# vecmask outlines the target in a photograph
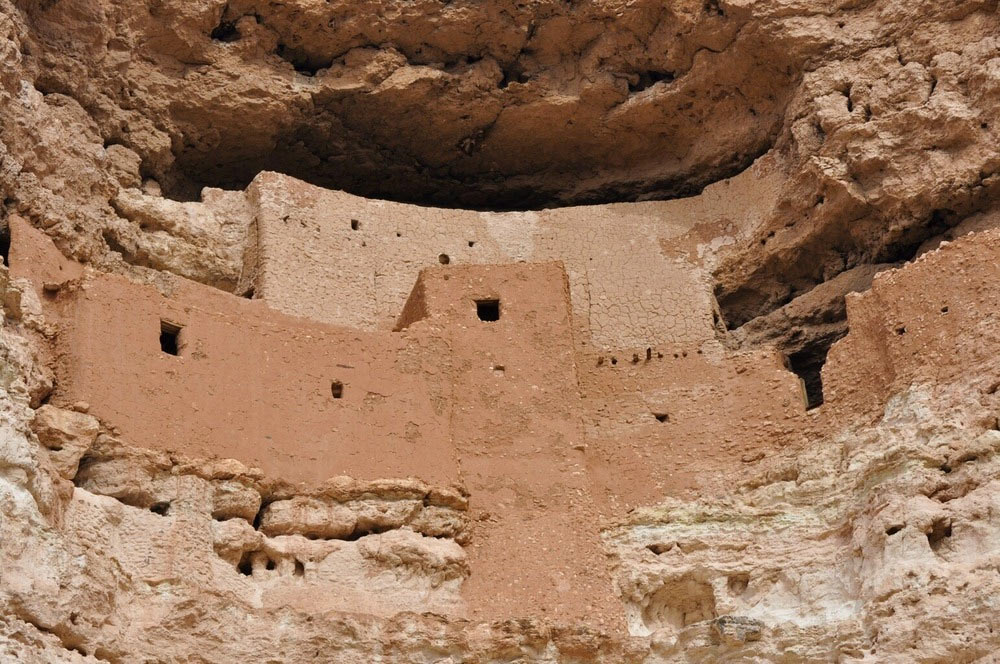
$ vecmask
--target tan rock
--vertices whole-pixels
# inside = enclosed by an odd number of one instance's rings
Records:
[[[270,503],[261,511],[260,526],[261,531],[270,536],[296,534],[314,537],[340,539],[346,538],[354,532],[358,521],[357,513],[343,505],[326,503],[316,499],[303,497],[296,497],[289,500],[281,500]]]
[[[57,472],[65,479],[71,480],[75,477],[80,459],[89,449],[96,439],[100,427],[96,418],[82,413],[61,409],[48,405],[43,405],[35,412],[32,424],[32,430],[42,445],[48,450],[49,456]]]
[[[259,550],[263,543],[263,536],[249,523],[237,518],[213,522],[213,549],[220,557],[235,567],[239,564],[247,552]]]
[[[227,480],[212,481],[212,516],[218,519],[225,519],[240,518],[252,523],[260,509],[261,501],[260,494],[255,490],[239,482]]]

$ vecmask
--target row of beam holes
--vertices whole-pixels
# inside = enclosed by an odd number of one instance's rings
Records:
[[[656,421],[660,423],[665,423],[670,422],[669,413],[655,411],[651,413]],[[654,352],[651,347],[647,347],[645,357],[645,362],[650,362],[653,358]],[[635,365],[641,361],[639,353],[634,353],[632,357],[632,364]],[[676,360],[682,357],[687,357],[688,353],[684,351],[681,353],[674,353],[673,356]],[[610,363],[613,367],[618,364],[618,359],[611,356]],[[604,357],[600,356],[597,362],[597,366],[602,366],[604,363]],[[665,354],[657,351],[655,354],[657,359],[662,359]],[[697,354],[702,354],[702,350],[698,349]]]
[[[636,365],[641,362],[646,363],[652,360],[654,355],[652,348],[647,348],[645,354],[645,360],[642,359],[639,353],[633,353],[631,360],[631,364]],[[679,353],[673,353],[673,359],[688,358],[688,351],[683,351]],[[597,360],[596,367],[604,366],[606,359],[604,356],[599,356]],[[617,366],[619,362],[618,357],[610,356],[610,366]],[[664,353],[657,351],[655,355],[657,359],[664,359]],[[702,351],[698,349],[695,354],[701,355]]]
[[[439,264],[446,265],[450,264],[451,260],[449,255],[445,253],[441,253],[438,257]],[[359,220],[351,218],[350,225],[352,231],[356,231],[360,230],[361,225]],[[469,248],[473,248],[476,243],[473,239],[466,242]],[[401,238],[402,236],[401,232],[397,231],[395,234],[397,238]],[[365,246],[364,241],[361,246]]]

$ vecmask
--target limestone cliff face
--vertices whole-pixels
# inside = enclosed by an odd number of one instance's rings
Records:
[[[557,661],[986,662],[997,649],[1000,447],[1000,243],[997,170],[1000,165],[1000,18],[996,2],[563,1],[364,1],[0,0],[0,509],[0,660],[31,662],[430,662]],[[222,351],[240,384],[211,381]]]

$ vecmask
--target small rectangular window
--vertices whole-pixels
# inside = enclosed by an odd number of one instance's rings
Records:
[[[161,320],[160,339],[160,347],[162,352],[170,355],[179,356],[179,337],[182,327],[176,324]]]
[[[332,397],[335,399],[341,399],[343,396],[344,384],[340,381],[332,381],[331,387]]]
[[[500,299],[487,299],[485,300],[476,300],[476,306],[478,318],[482,321],[489,322],[494,322],[499,320],[500,316]]]

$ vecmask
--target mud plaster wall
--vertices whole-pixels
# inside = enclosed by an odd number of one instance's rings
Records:
[[[447,419],[450,400],[448,340],[433,334],[412,341],[413,333],[363,332],[314,323],[273,311],[261,302],[244,299],[178,277],[170,297],[119,276],[89,271],[79,281],[80,266],[61,259],[48,238],[17,219],[12,226],[11,272],[31,280],[59,331],[54,343],[59,375],[57,398],[70,404],[76,398],[89,402],[95,415],[119,428],[131,441],[189,453],[238,458],[294,480],[321,479],[343,473],[366,477],[418,475],[451,481],[456,476]],[[178,357],[162,352],[159,339],[163,321],[178,327]],[[346,386],[340,399],[333,398],[332,385],[336,380]],[[379,446],[392,449],[391,458],[376,459]],[[45,291],[44,284],[67,284],[59,291]]]
[[[561,267],[520,265],[502,267],[436,266],[413,286],[413,308],[423,311],[401,332],[347,330],[273,312],[264,302],[239,298],[177,278],[170,298],[110,275],[96,275],[58,295],[38,287],[42,301],[59,308],[66,324],[58,339],[64,376],[59,388],[64,401],[74,395],[89,402],[134,440],[178,446],[191,452],[229,455],[295,477],[321,478],[341,471],[368,478],[370,473],[415,474],[432,481],[452,477],[453,440],[486,455],[522,422],[541,417],[547,402],[532,402],[544,383],[563,393],[552,419],[569,418],[578,429],[558,435],[557,448],[595,444],[611,468],[629,467],[652,479],[649,490],[673,491],[696,486],[709,476],[691,469],[690,456],[698,455],[704,465],[731,466],[734,459],[769,444],[775,432],[772,419],[795,421],[804,416],[800,384],[771,351],[729,352],[714,340],[686,347],[645,347],[607,353],[593,350],[571,329],[541,332],[553,303],[565,302],[570,288]],[[41,270],[54,251],[48,240],[22,222],[15,222],[14,274],[29,276],[37,283],[66,281],[58,269]],[[516,392],[518,401],[505,410],[472,384],[457,388],[467,374],[481,377],[484,385],[503,384]],[[601,492],[632,505],[645,493],[602,470]],[[178,337],[181,359],[160,352],[158,341],[162,321],[182,327]],[[501,300],[502,320],[486,325],[476,317],[474,300],[495,297]],[[440,288],[444,278],[470,270],[481,279],[460,293]],[[458,428],[452,409],[477,413],[469,422],[472,445]],[[556,373],[542,380],[529,372],[549,362]],[[389,455],[385,470],[372,470],[379,450]],[[162,427],[149,428],[164,412],[172,415]],[[333,382],[343,384],[342,398],[332,396]],[[613,442],[624,434],[627,446]]]
[[[780,355],[767,349],[729,353],[716,342],[707,342],[696,348],[653,347],[647,356],[644,348],[624,353],[582,355],[578,362],[589,472],[599,500],[607,500],[607,506],[622,510],[687,491],[703,494],[720,491],[725,473],[756,462],[785,447],[803,444],[821,413],[805,410],[800,379],[784,368]]]
[[[440,482],[456,475],[446,416],[451,393],[447,378],[449,355],[446,347],[431,351],[442,339],[408,340],[409,334],[367,334],[317,325],[271,312],[261,305],[232,298],[216,304],[214,295],[196,287],[172,300],[112,277],[99,277],[84,283],[65,308],[64,343],[74,349],[62,368],[61,393],[86,400],[101,418],[116,423],[131,440],[157,440],[160,445],[242,459],[280,475],[298,479],[318,479],[343,473],[361,477],[420,475]],[[178,356],[160,351],[161,320],[180,327]],[[333,397],[333,382],[344,384],[341,398]]]
[[[451,415],[454,443],[473,506],[490,506],[474,531],[468,548],[472,573],[466,583],[466,592],[488,610],[490,617],[512,616],[524,610],[526,597],[537,603],[542,613],[570,615],[593,622],[608,621],[619,624],[621,617],[608,590],[611,571],[599,543],[600,515],[592,499],[592,482],[587,469],[580,400],[576,388],[576,368],[566,276],[560,264],[435,268],[421,273],[422,291],[429,318],[411,324],[410,330],[437,324],[448,334],[453,354],[455,403]],[[480,321],[472,300],[498,299],[501,317],[495,322]]]
[[[563,261],[569,279],[575,326],[582,339],[606,349],[665,343],[694,343],[714,336],[712,286],[706,272],[713,250],[735,238],[724,234],[751,233],[772,202],[781,175],[762,164],[736,177],[708,188],[700,197],[675,201],[622,204],[512,213],[492,213],[422,207],[368,199],[315,187],[281,174],[263,173],[254,180],[247,192],[253,206],[259,255],[253,284],[255,296],[288,313],[360,329],[391,329],[421,267],[436,265]]]
[[[829,400],[833,409],[871,416],[880,412],[889,398],[909,384],[952,382],[962,375],[980,375],[998,381],[995,329],[1000,322],[1000,261],[1000,231],[988,230],[942,245],[939,250],[922,255],[903,270],[891,270],[878,274],[868,292],[847,297],[850,334],[832,347],[823,374],[824,383],[829,385]]]
[[[171,298],[113,275],[91,273],[57,292],[40,289],[44,302],[59,322],[59,399],[85,399],[99,417],[117,425],[131,440],[148,440],[161,447],[238,458],[294,480],[315,480],[343,473],[362,478],[414,475],[437,481],[457,480],[453,439],[467,441],[506,440],[501,426],[483,427],[483,417],[464,425],[453,411],[476,411],[464,374],[504,375],[511,389],[556,394],[561,401],[576,400],[574,359],[564,272],[559,264],[453,268],[437,278],[425,274],[424,282],[452,284],[428,293],[429,317],[399,332],[361,332],[312,322],[273,311],[258,301],[248,301],[179,279]],[[490,324],[477,319],[475,300],[494,297],[502,303],[502,319]],[[159,338],[164,324],[177,329],[177,355],[162,351]],[[14,254],[16,275],[31,274],[37,265],[20,263],[19,256],[41,252],[19,248]],[[558,406],[551,415],[577,425],[576,409]],[[15,232],[18,247],[25,236],[49,242],[24,226]],[[35,283],[49,282],[44,274],[34,274]],[[526,411],[539,412],[540,405],[521,406]],[[566,434],[567,446],[579,436]]]
[[[440,267],[421,276],[428,316],[400,332],[346,330],[274,312],[264,305],[179,279],[171,298],[113,275],[90,273],[55,290],[40,289],[48,312],[57,323],[58,387],[54,403],[88,402],[90,411],[125,439],[170,452],[238,459],[288,481],[319,481],[340,474],[366,479],[415,476],[439,483],[462,483],[476,494],[477,505],[489,505],[468,554],[477,579],[464,592],[473,613],[494,619],[511,614],[525,601],[573,619],[617,621],[609,596],[610,573],[602,553],[582,455],[580,422],[567,284],[561,264]],[[15,230],[15,244],[37,244],[15,252],[13,257],[37,255],[48,240],[26,226]],[[501,301],[501,320],[486,323],[478,318],[475,300],[486,297]],[[163,320],[179,328],[177,356],[161,351],[159,338]],[[15,272],[45,283],[59,269],[52,264],[32,276],[36,263],[18,263]],[[539,556],[534,543],[555,533],[569,546]],[[339,397],[330,390],[334,380],[343,387]]]

